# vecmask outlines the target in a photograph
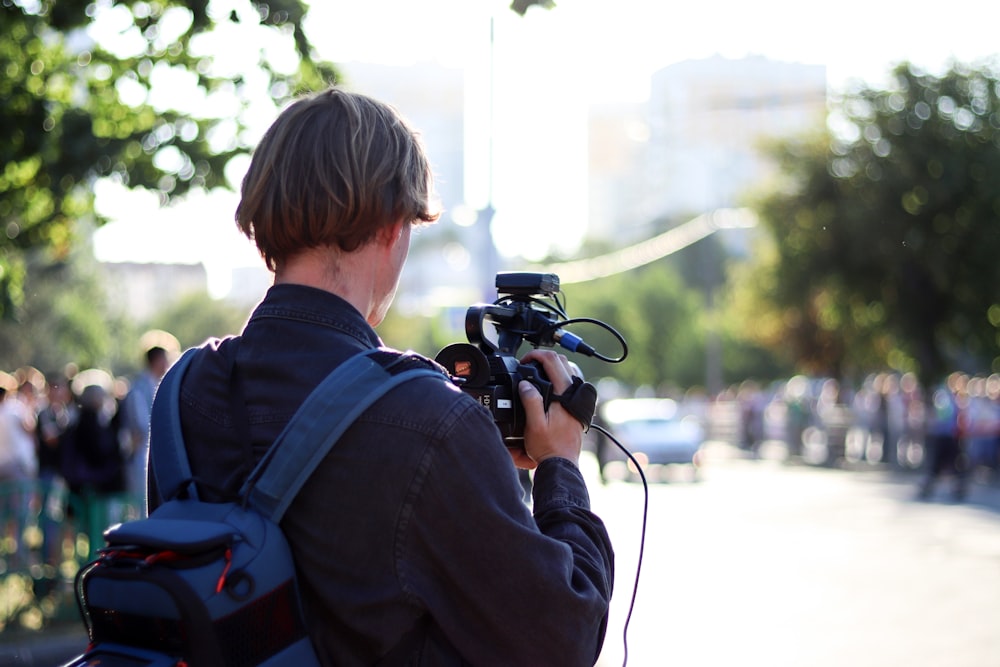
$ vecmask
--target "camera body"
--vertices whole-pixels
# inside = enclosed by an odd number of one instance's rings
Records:
[[[489,410],[508,447],[523,447],[525,418],[517,387],[522,380],[530,381],[542,395],[547,410],[552,394],[552,387],[541,368],[534,364],[522,364],[516,355],[525,339],[535,346],[554,346],[559,335],[557,322],[549,313],[564,314],[543,300],[556,298],[559,291],[559,278],[554,274],[520,273],[500,273],[496,274],[497,301],[493,304],[475,304],[466,312],[465,329],[469,343],[454,343],[442,349],[434,359],[447,369],[463,392],[469,394]],[[496,334],[495,339],[488,336],[487,321],[491,324]]]

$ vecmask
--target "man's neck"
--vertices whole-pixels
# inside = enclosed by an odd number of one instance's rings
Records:
[[[373,252],[373,244],[368,244],[351,253],[339,252],[326,247],[309,249],[288,260],[275,274],[275,284],[299,284],[323,290],[334,294],[349,302],[367,319],[375,305],[376,297],[374,293],[375,277],[374,267],[377,260]]]

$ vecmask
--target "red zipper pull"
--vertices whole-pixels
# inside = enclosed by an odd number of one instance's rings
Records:
[[[225,566],[218,580],[215,591],[217,593],[221,593],[225,585],[226,578],[232,563],[232,549],[227,547],[225,554]]]

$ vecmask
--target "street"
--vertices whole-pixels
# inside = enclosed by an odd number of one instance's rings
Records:
[[[627,635],[628,665],[815,667],[890,667],[995,667],[1000,665],[1000,486],[973,485],[966,504],[949,502],[947,479],[929,502],[915,501],[917,477],[875,470],[851,471],[739,458],[731,447],[712,444],[698,482],[683,480],[650,484],[648,525],[638,593]],[[592,468],[589,479],[595,511],[605,519],[617,552],[616,583],[610,624],[599,666],[623,665],[625,648],[622,634],[636,571],[643,501],[641,485],[619,481],[601,487]]]

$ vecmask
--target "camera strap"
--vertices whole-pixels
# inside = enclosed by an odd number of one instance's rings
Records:
[[[591,383],[583,381],[579,376],[572,376],[572,383],[562,394],[552,395],[551,400],[558,402],[576,419],[584,426],[584,432],[589,431],[596,407],[597,399],[597,390]]]

